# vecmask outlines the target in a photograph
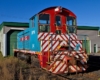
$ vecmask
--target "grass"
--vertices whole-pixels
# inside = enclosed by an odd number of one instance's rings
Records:
[[[27,67],[26,63],[24,61],[18,60],[18,59],[14,57],[9,57],[11,56],[4,58],[2,55],[0,51],[0,80],[14,80],[15,76],[15,72],[19,70],[19,80],[23,80],[23,76],[21,72],[21,68],[23,68]]]
[[[0,50],[0,60],[4,59],[2,54]]]
[[[0,60],[0,80],[12,80],[14,78],[14,74],[13,74],[15,70],[15,65],[16,59],[12,60],[12,57],[11,59],[9,58],[4,58],[6,59],[2,58],[4,59]]]

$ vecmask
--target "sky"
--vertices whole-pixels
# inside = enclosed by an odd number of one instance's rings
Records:
[[[29,18],[31,17],[40,11],[46,8],[54,6],[61,6],[70,10],[74,13],[76,14],[77,18],[77,25],[84,26],[100,26],[100,0],[0,0],[0,23],[5,22],[3,21],[10,22],[23,22],[27,23],[29,22]]]

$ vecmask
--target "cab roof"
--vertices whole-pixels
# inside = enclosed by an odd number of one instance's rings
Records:
[[[30,18],[31,19],[33,19],[35,16],[48,10],[53,10],[58,7],[60,6],[55,6],[53,7],[49,7],[42,10]],[[66,13],[68,13],[72,15],[72,16],[76,18],[76,15],[71,11],[70,10],[63,7],[62,8],[61,6],[62,10],[66,11]]]

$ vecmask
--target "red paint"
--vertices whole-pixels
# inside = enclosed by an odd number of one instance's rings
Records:
[[[29,40],[29,36],[25,36],[21,38],[20,37],[20,41],[24,41]]]
[[[43,55],[43,67],[46,68],[48,60],[47,52],[44,52]]]
[[[40,63],[41,67],[43,67],[43,56],[40,54],[38,54],[38,56]]]

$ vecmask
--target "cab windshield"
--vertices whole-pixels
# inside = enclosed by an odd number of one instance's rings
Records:
[[[66,29],[67,27],[67,32],[72,33],[76,33],[76,19],[74,17],[68,16],[66,22],[67,26]]]

